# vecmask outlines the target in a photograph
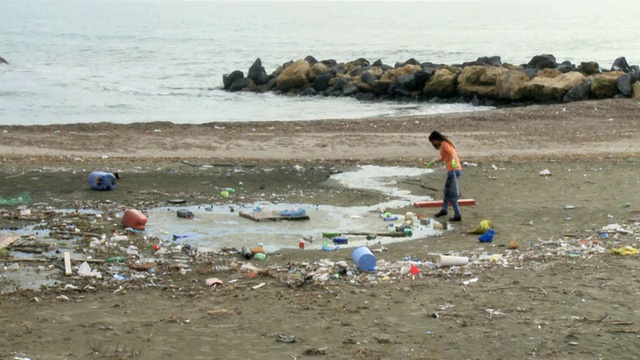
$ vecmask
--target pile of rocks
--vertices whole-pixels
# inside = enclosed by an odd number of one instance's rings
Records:
[[[345,63],[339,63],[334,60],[317,60],[311,55],[302,60],[290,61],[280,66],[271,74],[267,74],[259,57],[250,68],[246,77],[239,69],[223,76],[224,89],[228,91],[274,92],[278,94],[309,96],[350,96],[361,100],[388,99],[415,99],[438,102],[469,102],[488,105],[530,103],[552,103],[620,97],[640,98],[640,67],[636,65],[630,66],[624,56],[616,59],[609,70],[605,70],[596,62],[583,62],[576,66],[568,61],[557,63],[555,56],[548,54],[534,56],[527,64],[517,65],[502,63],[500,56],[478,58],[476,61],[453,65],[421,63],[413,58],[393,66],[385,65],[380,59],[372,63],[362,58]]]

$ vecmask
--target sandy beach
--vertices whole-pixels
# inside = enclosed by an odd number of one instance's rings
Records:
[[[640,238],[640,102],[626,98],[563,104],[505,108],[484,112],[351,120],[233,123],[178,125],[167,123],[143,123],[123,125],[108,123],[41,126],[0,126],[0,198],[28,190],[33,199],[28,216],[15,206],[0,206],[0,228],[17,231],[35,223],[62,233],[110,234],[125,231],[113,214],[128,206],[145,210],[179,197],[193,204],[231,204],[240,199],[221,199],[219,188],[243,182],[243,201],[302,202],[345,206],[372,205],[384,200],[383,195],[326,186],[328,175],[362,165],[422,167],[438,155],[426,140],[431,130],[439,130],[454,142],[465,165],[461,182],[463,197],[475,199],[478,204],[462,208],[463,221],[437,236],[381,246],[374,240],[370,245],[379,263],[378,271],[364,273],[355,268],[349,251],[286,250],[268,254],[266,260],[247,260],[227,248],[210,254],[180,253],[189,270],[176,265],[176,257],[162,257],[154,273],[129,269],[127,281],[65,275],[61,258],[30,262],[0,257],[0,302],[3,326],[0,358],[63,359],[559,359],[637,359],[640,336],[640,314],[637,308],[639,255],[616,255],[610,250],[638,249]],[[439,199],[445,171],[436,171],[399,182],[412,193]],[[86,175],[94,168],[122,173],[116,191],[98,192],[86,188]],[[11,272],[26,271],[58,282],[39,291],[13,290]],[[454,254],[470,258],[467,266],[438,268],[429,265],[435,254]],[[477,235],[467,233],[486,218],[495,224],[496,237],[492,243],[480,243]],[[129,236],[145,258],[153,256],[153,240],[133,233]],[[105,215],[98,219],[54,213],[50,209],[92,209]],[[84,253],[97,260],[127,254],[116,248]],[[393,210],[402,213],[410,211],[429,219],[438,209],[408,207]],[[409,260],[418,258],[419,274],[411,274]],[[85,236],[77,245],[88,250],[92,235]],[[334,262],[346,261],[350,271],[345,275]],[[108,273],[110,263],[94,262],[94,266]],[[206,285],[210,278],[220,279],[220,285]],[[54,244],[70,240],[51,236]],[[516,250],[507,247],[512,240],[519,244]]]

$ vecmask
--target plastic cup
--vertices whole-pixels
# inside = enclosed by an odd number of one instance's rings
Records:
[[[467,265],[469,261],[468,257],[456,256],[439,255],[436,261],[436,263],[439,267],[452,266],[462,266]]]

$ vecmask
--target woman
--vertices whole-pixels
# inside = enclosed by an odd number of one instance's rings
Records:
[[[433,216],[440,217],[447,215],[449,202],[451,203],[455,215],[448,220],[456,222],[461,221],[461,216],[458,201],[461,195],[458,183],[458,178],[462,175],[461,165],[454,145],[443,135],[437,131],[433,131],[428,138],[431,144],[439,151],[441,156],[440,161],[444,161],[447,167],[447,176],[444,188],[443,204],[441,210]],[[428,168],[432,167],[437,160],[433,160],[427,164]]]

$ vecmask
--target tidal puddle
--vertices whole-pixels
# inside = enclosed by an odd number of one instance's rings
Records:
[[[266,251],[273,251],[283,248],[298,248],[301,241],[306,238],[305,249],[322,249],[324,245],[332,248],[337,245],[341,247],[354,247],[367,244],[372,242],[386,244],[437,235],[441,231],[433,229],[433,225],[422,225],[416,217],[412,217],[413,223],[412,236],[396,237],[378,236],[372,240],[367,240],[367,234],[376,233],[380,235],[394,231],[404,223],[406,213],[394,213],[394,209],[406,208],[419,200],[430,200],[428,196],[412,194],[407,190],[400,187],[398,181],[404,179],[421,175],[432,170],[402,167],[385,167],[366,165],[347,172],[332,175],[329,181],[334,186],[380,192],[388,196],[388,201],[370,206],[357,206],[345,207],[291,203],[257,203],[232,206],[215,206],[163,207],[149,210],[146,232],[163,240],[198,246],[200,249],[230,247],[252,246],[262,243]],[[240,216],[240,212],[251,214],[257,211],[292,212],[303,212],[309,216],[309,220],[254,221]],[[334,244],[331,238],[322,238],[323,233],[341,233],[340,238],[347,238],[347,244]],[[193,219],[177,217],[177,212],[182,209],[190,211],[195,215]],[[382,209],[386,212],[391,212],[390,220],[386,221],[381,215]]]

